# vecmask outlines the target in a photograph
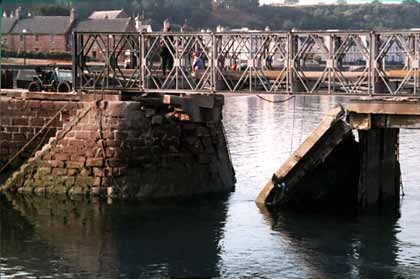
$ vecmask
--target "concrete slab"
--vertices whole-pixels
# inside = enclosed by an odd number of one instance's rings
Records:
[[[333,151],[335,147],[341,143],[346,136],[352,131],[350,126],[342,120],[345,113],[343,107],[336,107],[328,112],[326,116],[320,124],[304,142],[274,174],[273,178],[268,182],[260,193],[256,200],[256,204],[263,204],[276,203],[273,200],[273,194],[278,183],[283,183],[288,186],[286,191],[285,189],[283,196],[290,192],[293,188],[310,170],[314,169],[321,164]]]

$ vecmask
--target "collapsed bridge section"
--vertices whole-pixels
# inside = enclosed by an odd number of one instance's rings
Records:
[[[336,108],[330,111],[321,123],[304,142],[277,171],[266,185],[257,198],[257,204],[273,205],[292,208],[300,208],[314,205],[318,207],[332,206],[343,207],[356,207],[364,209],[374,206],[398,208],[400,198],[401,176],[399,157],[399,128],[420,129],[420,108],[418,99],[402,98],[383,98],[377,99],[352,101],[346,109]],[[358,141],[354,138],[357,131]]]

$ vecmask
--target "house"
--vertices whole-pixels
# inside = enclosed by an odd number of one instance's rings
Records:
[[[12,29],[16,23],[16,18],[12,17],[7,17],[7,15],[4,11],[1,25],[1,29],[2,39],[1,44],[2,50],[10,50],[9,44],[11,40],[11,35],[10,37],[9,33]]]
[[[18,8],[15,13],[15,17],[3,17],[2,22],[3,44],[2,46],[4,50],[8,50],[15,51],[19,53],[24,52],[40,52],[44,53],[53,52],[69,52],[71,48],[71,32],[76,20],[76,13],[74,9],[71,10],[70,16],[30,16],[24,17],[21,13],[21,8]]]
[[[95,11],[90,15],[88,19],[92,19],[96,20],[101,19],[112,19],[127,18],[129,17],[125,12],[124,10],[111,10],[107,11]]]
[[[74,30],[77,32],[106,33],[143,32],[151,32],[152,30],[150,25],[144,24],[144,18],[137,16],[134,20],[132,17],[128,17],[123,11],[95,11],[90,15],[88,19],[79,22]],[[99,59],[103,59],[103,53],[100,47],[104,48],[106,46],[99,40],[94,42],[87,55],[93,58]],[[112,46],[113,41],[117,42],[122,37],[118,35],[110,37],[110,42]],[[120,52],[120,54],[126,52],[130,47],[125,44],[120,44],[124,46],[124,50]],[[125,59],[123,55],[120,55],[118,60],[122,61]]]
[[[116,18],[114,19],[91,19],[80,21],[77,25],[75,29],[76,32],[105,33],[111,33],[132,32],[136,32],[136,26],[133,18]],[[97,41],[93,41],[92,47],[90,49],[87,55],[93,58],[102,59],[103,57],[103,51],[105,47],[105,43],[98,39]],[[114,36],[109,39],[112,46],[113,41],[118,41],[122,36]]]
[[[151,32],[151,26],[143,23],[145,19],[139,17],[133,18],[129,17],[123,10],[107,11],[95,11],[85,20],[78,19],[75,9],[72,9],[69,16],[32,16],[29,14],[23,17],[21,8],[18,8],[14,13],[12,12],[9,17],[4,12],[1,25],[2,37],[2,50],[14,51],[18,53],[41,53],[45,54],[52,53],[71,53],[72,49],[73,36],[73,32],[97,32],[112,33],[135,32]],[[91,50],[89,55],[96,57],[100,55],[97,43],[95,43]]]

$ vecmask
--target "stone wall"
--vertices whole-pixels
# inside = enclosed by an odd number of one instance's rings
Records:
[[[50,137],[54,136],[57,130],[62,128],[63,124],[70,119],[70,116],[81,106],[80,99],[74,96],[59,94],[32,94],[14,93],[7,96],[2,96],[0,100],[0,167],[22,149],[22,147],[38,133],[41,133],[32,142],[28,147],[24,149],[17,159],[12,162],[11,168],[18,166],[24,161],[33,155],[35,151],[48,141]],[[41,131],[42,128],[51,120],[51,123]]]
[[[233,190],[235,179],[225,140],[221,116],[223,96],[172,98],[175,102],[165,100],[160,96],[137,98],[130,98],[126,101],[102,101],[80,102],[81,106],[74,115],[47,143],[2,186],[3,190],[42,194],[51,193],[76,195],[81,194],[126,197],[142,199],[183,196],[213,192],[224,192]]]

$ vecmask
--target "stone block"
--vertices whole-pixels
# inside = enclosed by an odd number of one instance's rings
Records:
[[[88,158],[86,161],[86,166],[89,167],[102,167],[104,164],[104,159],[102,158]]]
[[[70,176],[74,176],[78,174],[80,172],[76,169],[67,169],[67,175]]]
[[[29,125],[32,127],[43,127],[46,122],[43,119],[35,117],[31,117],[30,119],[29,117]]]
[[[108,147],[119,147],[121,146],[121,142],[116,140],[106,140],[106,142],[105,146]]]
[[[47,193],[54,194],[66,194],[68,189],[66,186],[60,185],[54,185],[56,186],[48,187],[47,191],[49,192]]]
[[[37,175],[38,174],[42,176],[51,174],[52,168],[50,167],[39,167],[37,171]]]
[[[66,167],[72,169],[81,169],[83,168],[85,164],[84,162],[74,161],[67,161],[66,163]]]
[[[21,187],[19,188],[18,189],[18,193],[24,194],[25,193],[32,193],[34,192],[34,188],[32,187]]]
[[[163,117],[160,115],[155,115],[157,116],[153,116],[152,119],[152,125],[161,125],[163,122]]]
[[[83,168],[80,172],[80,176],[87,177],[92,175],[92,171],[91,168]]]
[[[116,149],[111,147],[107,147],[109,148],[106,148],[105,153],[106,153],[106,157],[110,158],[115,156],[114,155],[116,154]]]
[[[64,185],[69,188],[74,186],[75,182],[75,177],[69,176],[64,178],[66,179],[65,180]]]
[[[28,118],[21,117],[19,118],[13,118],[12,121],[12,125],[15,126],[28,126],[29,123]]]
[[[76,132],[75,133],[75,137],[76,139],[87,140],[91,139],[92,137],[91,133],[88,131],[78,131]]]
[[[102,184],[102,178],[100,177],[95,177],[94,179],[93,186],[96,187],[100,187]]]
[[[112,167],[121,167],[122,163],[120,159],[114,158],[113,159],[109,159],[108,162],[109,166]]]
[[[73,187],[67,192],[71,195],[81,195],[85,193],[86,191],[84,187],[75,186]]]
[[[54,160],[49,160],[48,163],[52,168],[64,168],[64,161]]]
[[[71,161],[78,162],[83,162],[83,164],[86,160],[86,157],[85,156],[75,155],[71,155],[70,158]]]
[[[93,170],[93,175],[96,177],[101,177],[105,176],[105,173],[103,168],[94,167]]]
[[[68,139],[67,141],[67,145],[70,149],[75,150],[81,149],[85,146],[85,142],[84,140],[72,139]]]
[[[1,132],[0,135],[0,141],[11,141],[12,139],[12,134],[5,132]]]
[[[20,127],[19,130],[20,133],[25,133],[23,134],[29,133],[34,134],[34,128],[32,127]]]
[[[52,173],[55,176],[65,176],[67,174],[67,170],[63,168],[59,167],[57,168],[53,168]],[[63,166],[64,168],[64,163]]]
[[[84,188],[88,187],[92,187],[94,182],[94,177],[83,177],[79,176],[77,177],[76,178],[75,185],[79,187],[84,187]]]
[[[59,161],[65,161],[69,159],[70,157],[70,155],[65,153],[57,153],[53,155],[53,159]]]
[[[40,196],[45,194],[46,192],[46,191],[45,187],[36,187],[33,192],[35,193],[33,194]]]
[[[25,134],[21,133],[13,133],[12,136],[12,140],[15,141],[19,141],[26,142],[27,139],[26,138]]]

